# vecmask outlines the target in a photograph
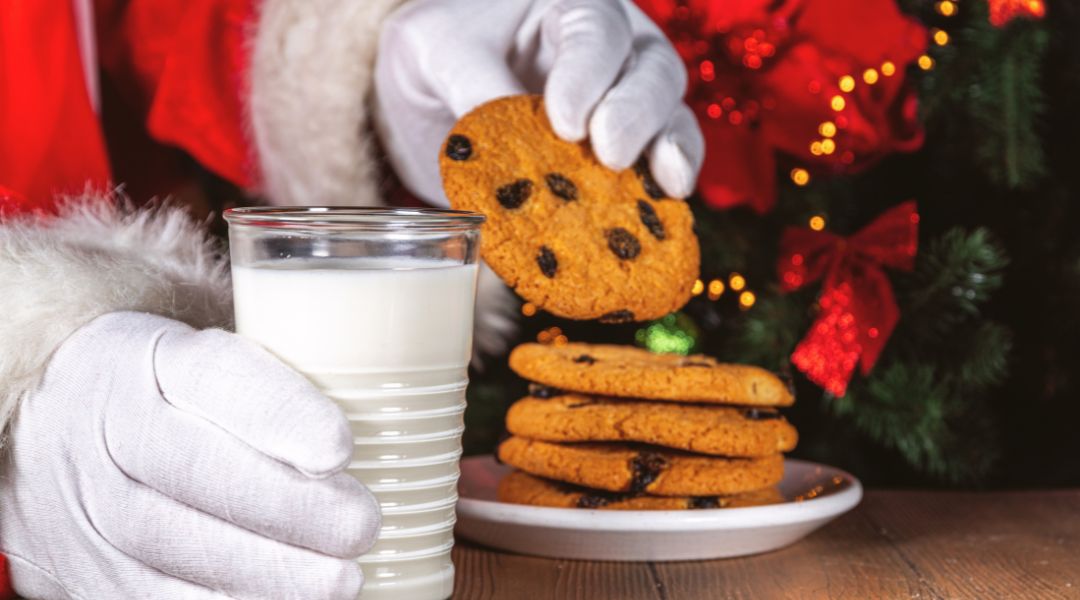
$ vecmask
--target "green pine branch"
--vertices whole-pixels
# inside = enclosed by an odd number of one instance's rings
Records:
[[[919,253],[914,272],[909,275],[898,275],[895,279],[900,289],[901,322],[896,334],[898,342],[910,349],[940,342],[952,336],[960,325],[980,315],[981,307],[1002,284],[1002,272],[1008,264],[1008,259],[1002,247],[986,229],[979,228],[969,232],[955,227],[927,244]]]
[[[999,244],[985,228],[968,232],[956,227],[931,242],[920,252],[913,274],[895,278],[899,292],[902,317],[880,363],[866,380],[856,382],[845,396],[831,403],[833,413],[847,418],[868,437],[898,452],[909,464],[929,474],[953,482],[975,481],[992,467],[995,430],[978,401],[988,389],[1004,380],[1012,336],[1006,327],[983,318],[982,307],[1002,283],[1002,272],[1009,260]]]
[[[943,140],[965,140],[962,144],[935,144],[939,160],[950,163],[957,158],[969,160],[994,184],[1016,189],[1029,187],[1046,174],[1045,156],[1039,132],[1045,109],[1044,95],[1040,83],[1043,60],[1048,44],[1048,35],[1042,22],[1019,19],[1000,29],[989,24],[986,2],[964,2],[958,16],[948,19],[937,18],[929,8],[919,11],[950,34],[951,42],[943,47],[934,46],[928,51],[937,63],[934,69],[920,75],[921,109],[928,128]]]

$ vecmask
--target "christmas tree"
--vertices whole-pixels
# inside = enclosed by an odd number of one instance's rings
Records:
[[[702,251],[702,272],[692,300],[682,311],[655,322],[615,326],[562,321],[523,303],[519,341],[562,343],[567,339],[637,344],[658,352],[707,353],[728,361],[758,364],[791,377],[799,400],[788,416],[803,435],[796,455],[848,468],[870,484],[1053,484],[1080,481],[1073,468],[1044,460],[1076,451],[1070,425],[1078,415],[1073,364],[1080,325],[1080,237],[1073,233],[1078,178],[1065,162],[1080,125],[1075,109],[1080,90],[1079,49],[1080,10],[1064,1],[1044,6],[1041,0],[958,0],[751,2],[640,0],[638,4],[665,30],[686,62],[691,81],[687,99],[698,115],[709,146],[698,194],[690,198]],[[497,361],[472,377],[466,451],[489,452],[501,431],[504,408],[525,393],[524,384]]]

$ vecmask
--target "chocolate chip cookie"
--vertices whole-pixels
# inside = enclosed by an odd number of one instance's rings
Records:
[[[793,450],[797,441],[797,431],[776,411],[771,409],[625,400],[568,393],[547,399],[528,397],[521,399],[511,407],[506,417],[506,427],[510,433],[527,438],[558,442],[583,442],[616,441],[644,443],[706,454],[736,457],[763,456]]]
[[[783,498],[775,486],[730,496],[672,497],[623,494],[590,489],[536,477],[516,469],[504,477],[499,483],[497,496],[500,501],[510,503],[552,507],[621,510],[671,510],[733,508],[764,505],[782,502]]]
[[[755,366],[718,363],[714,358],[700,355],[688,356],[654,353],[630,346],[571,343],[559,346],[525,343],[514,349],[509,358],[510,367],[523,378],[560,389],[599,395],[672,401],[730,404],[753,406],[787,406],[795,402],[789,387],[773,373]]]
[[[500,444],[497,455],[503,462],[534,475],[596,489],[634,494],[643,493],[660,496],[710,496],[738,494],[774,485],[783,478],[783,458],[779,454],[756,458],[725,458],[697,455],[649,446],[591,443],[561,444],[512,436]]]
[[[616,173],[600,164],[586,142],[575,143],[562,140],[551,130],[541,96],[514,96],[494,100],[475,109],[456,123],[439,156],[444,188],[454,208],[481,212],[487,216],[481,251],[491,268],[523,298],[554,314],[565,318],[625,322],[658,318],[682,307],[688,301],[699,270],[699,249],[690,209],[684,201],[666,197],[642,165]]]

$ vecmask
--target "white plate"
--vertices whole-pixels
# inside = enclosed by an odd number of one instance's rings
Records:
[[[770,551],[792,544],[831,520],[856,506],[862,497],[862,486],[855,477],[839,469],[806,461],[787,459],[780,489],[786,501],[775,505],[738,508],[667,511],[628,511],[539,507],[496,502],[496,488],[499,480],[510,468],[496,463],[490,455],[463,459],[459,493],[457,533],[462,537],[487,546],[518,553],[558,558],[621,561],[674,561],[736,557]]]

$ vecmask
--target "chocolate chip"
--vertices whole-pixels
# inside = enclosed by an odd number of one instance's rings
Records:
[[[643,188],[646,194],[651,198],[657,200],[665,198],[665,195],[663,191],[654,179],[651,173],[648,163],[642,158],[635,164],[634,169],[636,173],[642,181]]]
[[[567,392],[557,388],[536,383],[529,383],[528,392],[530,396],[542,399],[548,399],[563,395]]]
[[[764,410],[756,408],[748,408],[743,411],[743,416],[749,420],[756,420],[754,421],[780,419],[781,417],[779,412],[771,410]]]
[[[469,159],[472,154],[472,148],[471,141],[465,136],[458,134],[453,134],[448,139],[445,152],[447,157],[456,161],[464,161]]]
[[[625,229],[620,227],[616,227],[605,231],[605,236],[607,240],[609,248],[617,257],[623,260],[631,260],[635,258],[640,254],[641,248],[640,243],[634,235]]]
[[[565,201],[576,201],[578,198],[578,191],[576,185],[570,180],[564,176],[558,173],[550,173],[545,176],[545,180],[548,187],[553,194]]]
[[[602,507],[608,504],[609,502],[608,498],[599,495],[591,494],[585,494],[580,497],[575,505],[579,508],[593,509]]]
[[[638,493],[643,492],[648,485],[655,481],[660,474],[668,465],[667,460],[661,455],[654,452],[645,451],[639,453],[631,462],[631,470],[633,475],[629,490],[633,493]]]
[[[573,363],[586,364],[593,364],[597,361],[595,358],[587,354],[582,354],[572,359]]]
[[[651,204],[644,200],[638,200],[639,215],[642,222],[653,236],[659,240],[665,240],[666,234],[663,225]]]
[[[558,266],[558,262],[554,252],[542,245],[536,259],[542,274],[549,278],[554,278],[556,274]]]
[[[694,497],[689,500],[689,509],[705,509],[720,508],[719,497],[712,496],[714,497]]]
[[[602,323],[611,324],[617,324],[633,322],[635,320],[635,316],[633,312],[628,310],[616,310],[600,316],[598,320]]]
[[[503,185],[496,190],[496,198],[500,205],[508,209],[518,209],[529,198],[532,192],[533,185],[531,181],[527,179],[519,179],[509,184]]]

